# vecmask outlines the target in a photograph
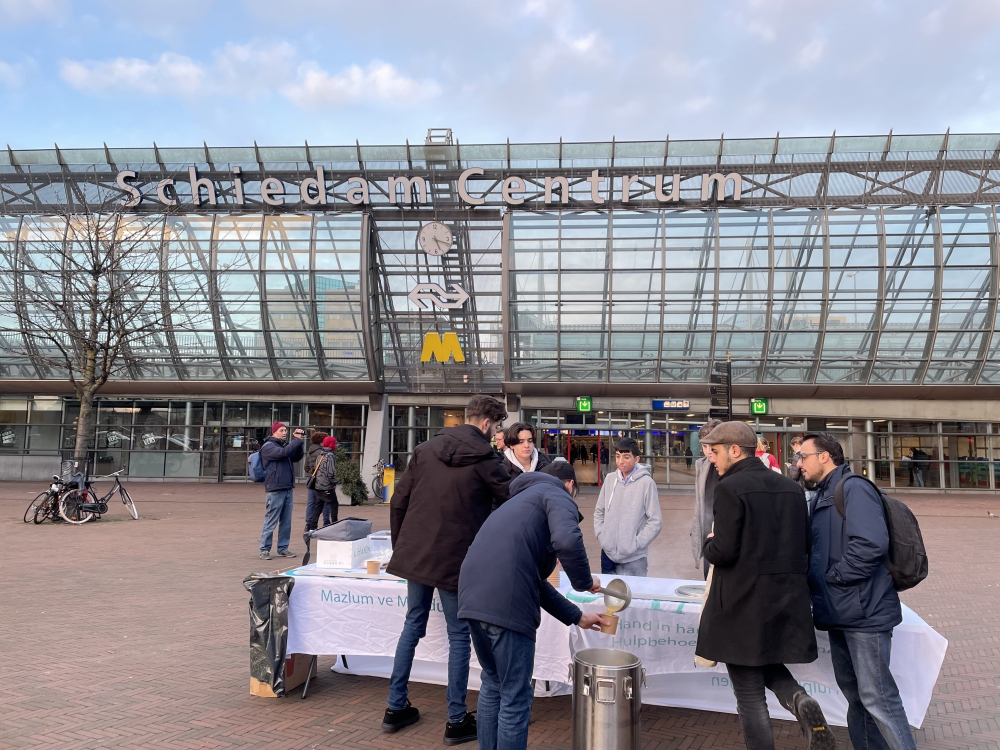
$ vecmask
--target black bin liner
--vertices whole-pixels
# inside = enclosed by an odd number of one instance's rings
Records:
[[[251,596],[249,604],[250,624],[250,671],[253,678],[270,686],[277,697],[285,697],[285,666],[288,631],[288,616],[289,596],[295,582],[292,577],[278,574],[256,573],[244,579],[244,586]]]

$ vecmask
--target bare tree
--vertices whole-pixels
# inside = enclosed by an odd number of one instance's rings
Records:
[[[169,281],[172,255],[164,251],[165,213],[138,215],[117,194],[104,196],[93,204],[78,204],[57,215],[25,218],[15,242],[0,243],[0,260],[5,268],[0,274],[0,313],[7,322],[0,336],[0,349],[26,357],[35,367],[38,377],[66,377],[81,403],[73,458],[84,463],[94,429],[96,396],[111,378],[141,376],[144,361],[169,359],[174,325],[172,316],[187,303]]]

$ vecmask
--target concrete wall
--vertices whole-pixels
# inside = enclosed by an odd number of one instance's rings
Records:
[[[60,474],[62,457],[56,456],[4,455],[0,455],[0,480],[38,480],[43,481],[50,480],[52,476]]]

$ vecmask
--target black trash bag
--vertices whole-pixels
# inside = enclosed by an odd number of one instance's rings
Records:
[[[243,585],[250,594],[249,610],[251,627],[250,638],[250,667],[251,677],[269,686],[276,696],[285,697],[285,666],[288,631],[288,614],[289,596],[295,582],[292,577],[277,574],[255,573],[244,579]]]
[[[349,517],[328,526],[316,530],[304,532],[303,539],[306,546],[306,551],[303,557],[302,566],[308,565],[311,558],[311,539],[334,541],[353,541],[364,538],[371,534],[372,526],[371,520]]]

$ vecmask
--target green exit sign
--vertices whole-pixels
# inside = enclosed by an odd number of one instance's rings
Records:
[[[769,415],[769,401],[765,398],[750,398],[750,411],[752,415],[759,416]]]
[[[592,397],[586,396],[588,397],[576,397],[577,412],[590,413],[593,407],[592,401]]]

